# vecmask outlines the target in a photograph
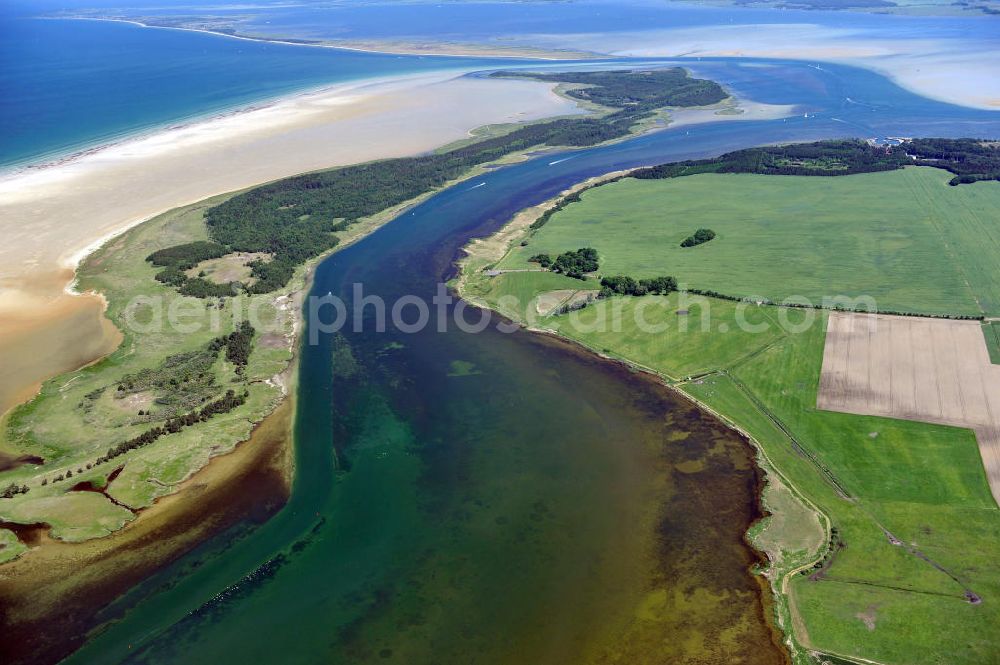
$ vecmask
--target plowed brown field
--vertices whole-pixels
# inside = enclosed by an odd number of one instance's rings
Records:
[[[817,405],[820,409],[865,415],[883,416],[966,427],[975,430],[987,477],[994,496],[1000,504],[1000,366],[991,363],[979,322],[836,312],[831,312],[829,319]]]

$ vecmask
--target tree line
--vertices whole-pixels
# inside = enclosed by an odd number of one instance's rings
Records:
[[[216,415],[227,413],[244,404],[249,396],[249,390],[244,390],[241,394],[229,388],[224,396],[207,404],[202,408],[193,410],[183,415],[167,419],[164,425],[151,428],[132,438],[108,448],[105,454],[98,457],[93,464],[89,463],[85,466],[88,469],[116,458],[130,451],[149,445],[165,435],[179,432],[186,427],[208,420]],[[73,478],[73,473],[71,469],[53,478],[53,482],[59,482]],[[46,485],[49,479],[44,479],[41,485]],[[76,471],[82,473],[82,467]]]
[[[29,487],[26,485],[20,485],[12,482],[4,488],[2,492],[0,492],[0,498],[13,498],[19,494],[23,494],[29,492]]]
[[[914,139],[896,146],[873,145],[861,140],[831,140],[808,143],[752,148],[729,152],[715,158],[672,162],[633,171],[630,176],[639,179],[664,179],[704,173],[750,173],[774,175],[836,176],[894,170],[913,165],[941,168],[956,174],[949,184],[956,185],[983,180],[1000,179],[1000,143],[975,139]]]
[[[775,301],[768,298],[741,296],[736,296],[709,289],[685,288],[685,293],[723,300],[798,309],[809,309],[853,312],[900,316],[955,320],[974,320],[981,321],[986,318],[984,314],[967,315],[940,313],[925,313],[912,311],[890,310],[883,309],[873,312],[865,308],[849,308],[841,304],[830,306],[823,303],[804,303]]]
[[[550,255],[544,253],[535,255],[529,258],[529,262],[538,263],[542,267],[567,276],[579,279],[584,279],[585,274],[596,271],[599,265],[599,258],[596,250],[592,248],[582,248],[575,250],[570,250],[559,254],[554,261]]]
[[[602,277],[601,282],[601,289],[598,296],[604,298],[616,295],[638,296],[651,295],[666,295],[677,290],[677,280],[671,276],[663,276],[647,279],[641,279],[637,280],[629,276],[623,275]]]
[[[109,448],[105,455],[97,458],[96,463],[101,464],[134,449],[139,448],[154,442],[162,436],[179,432],[184,428],[205,421],[218,414],[226,413],[244,404],[249,394],[248,390],[238,395],[233,389],[229,389],[223,397],[207,404],[200,409],[193,410],[183,415],[168,419],[163,425],[152,428],[133,438]]]

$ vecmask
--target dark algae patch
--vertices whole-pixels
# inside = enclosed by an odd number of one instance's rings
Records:
[[[169,662],[194,652],[197,662],[238,662],[257,654],[266,661],[356,663],[627,663],[786,662],[767,625],[758,582],[747,572],[757,559],[741,537],[757,516],[757,477],[746,442],[653,380],[555,339],[529,333],[451,336],[434,334],[413,336],[394,354],[379,353],[384,340],[347,335],[338,343],[353,343],[358,372],[338,380],[326,404],[344,444],[336,447],[339,468],[322,513],[309,532],[169,630],[135,657],[136,662]],[[475,358],[478,372],[456,381],[448,370],[458,357]],[[319,424],[304,410],[298,427]],[[498,344],[506,346],[501,356],[489,352]],[[271,631],[267,641],[248,637]]]

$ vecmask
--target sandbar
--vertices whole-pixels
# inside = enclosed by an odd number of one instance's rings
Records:
[[[953,35],[914,35],[912,31],[901,30],[891,33],[864,27],[834,27],[811,23],[734,23],[693,28],[662,29],[595,34],[534,35],[517,38],[514,43],[541,47],[574,49],[634,57],[672,57],[694,59],[701,57],[754,57],[841,63],[869,69],[885,75],[902,87],[925,97],[964,106],[988,110],[1000,110],[1000,78],[996,74],[996,63],[1000,57],[1000,39],[961,39]]]

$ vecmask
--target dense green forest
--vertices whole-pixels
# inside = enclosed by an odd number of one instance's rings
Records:
[[[949,183],[955,185],[984,180],[1000,180],[1000,144],[976,139],[915,139],[896,146],[880,146],[857,140],[835,140],[745,149],[724,154],[716,158],[668,163],[635,171],[631,176],[642,179],[662,179],[702,173],[751,173],[781,175],[804,175],[831,176],[894,170],[910,165],[930,166],[945,169],[957,175]]]
[[[684,107],[710,105],[723,100],[728,96],[718,83],[708,80],[690,78],[682,67],[658,70],[640,71],[601,71],[546,74],[505,71],[493,73],[492,77],[519,77],[550,82],[579,84],[587,87],[568,89],[565,94],[574,98],[617,109],[638,109],[650,111],[669,106]]]
[[[1000,142],[975,139],[944,139],[926,138],[912,140],[901,147],[914,156],[919,165],[934,166],[950,171],[958,176],[951,181],[951,185],[964,184],[982,180],[1000,180]]]
[[[207,211],[206,220],[212,242],[180,245],[155,252],[148,260],[163,268],[156,279],[178,287],[186,295],[209,297],[232,295],[232,286],[216,284],[199,277],[188,277],[184,272],[207,258],[234,251],[270,253],[273,259],[250,264],[253,282],[242,287],[250,293],[269,293],[287,284],[297,266],[337,245],[337,233],[361,219],[414,198],[468,172],[474,167],[535,146],[588,146],[628,135],[637,121],[650,116],[658,107],[702,105],[726,98],[724,90],[713,82],[689,77],[683,69],[674,69],[644,72],[622,71],[561,74],[515,74],[549,81],[588,82],[587,98],[618,110],[601,117],[562,119],[526,125],[504,135],[479,141],[441,153],[362,164],[288,178],[244,192]],[[583,90],[572,91],[582,99]],[[499,76],[515,75],[501,72]]]

